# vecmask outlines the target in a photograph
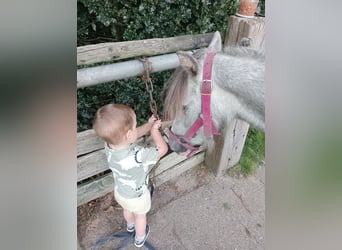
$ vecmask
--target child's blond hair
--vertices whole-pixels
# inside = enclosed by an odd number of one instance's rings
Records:
[[[129,129],[133,129],[135,117],[135,112],[129,107],[125,105],[121,104],[108,104],[98,109],[95,115],[93,123],[93,128],[96,134],[106,142],[115,145],[120,144],[123,140],[125,135]]]

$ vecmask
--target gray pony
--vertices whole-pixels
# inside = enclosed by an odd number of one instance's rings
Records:
[[[212,40],[208,48],[198,50],[193,54],[189,52],[177,52],[180,61],[180,65],[175,71],[164,87],[164,120],[173,120],[171,131],[181,138],[201,114],[201,99],[200,86],[202,79],[203,63],[205,55],[208,51],[214,51],[217,53],[213,60],[212,73],[211,115],[213,123],[220,132],[235,118],[243,120],[258,129],[264,131],[265,125],[265,107],[264,103],[265,95],[264,84],[265,62],[264,52],[244,47],[229,47],[222,51],[221,37],[219,32],[215,32]],[[188,144],[195,146],[202,145],[209,139],[203,135],[203,127],[188,141]],[[186,150],[183,146],[169,138],[169,144],[171,149],[176,152],[182,152]]]

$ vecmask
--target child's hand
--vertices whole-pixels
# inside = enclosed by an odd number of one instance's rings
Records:
[[[157,120],[157,118],[153,115],[152,114],[148,121],[148,125],[149,124],[152,126]]]
[[[156,130],[159,131],[159,127],[160,128],[162,124],[160,119],[158,120],[156,120],[153,125],[152,128],[152,130]]]

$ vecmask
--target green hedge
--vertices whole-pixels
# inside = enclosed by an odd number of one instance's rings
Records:
[[[228,17],[236,12],[237,1],[233,0],[216,0],[208,1],[190,0],[186,1],[182,0],[143,1],[129,0],[106,1],[102,0],[78,0],[78,45],[102,42],[110,40],[115,41],[125,41],[136,40],[160,37],[170,37],[188,34],[195,34],[211,32],[218,30],[222,32],[226,30]]]
[[[105,0],[78,0],[78,19],[77,44],[80,46],[105,42],[113,42],[137,40],[161,37],[170,37],[191,34],[202,34],[219,30],[224,37],[227,27],[228,16],[236,13],[237,1],[233,0],[190,0],[186,1],[182,0],[145,0],[140,1],[136,0],[119,0],[115,1]],[[149,106],[149,100],[144,83],[139,77],[126,80],[112,82],[82,89],[78,89],[77,94],[78,101],[77,106],[78,114],[77,118],[78,132],[91,128],[91,122],[97,108],[105,104],[113,102],[123,103],[128,105],[135,109],[138,119],[138,124],[145,121],[150,115]],[[155,87],[154,92],[157,103],[160,108],[162,104],[159,97],[164,82],[169,78],[171,71],[152,74],[152,80]]]
[[[120,103],[128,105],[135,110],[137,117],[137,121],[138,125],[142,124],[150,117],[151,113],[149,104],[150,98],[145,86],[144,82],[140,77],[137,77],[126,80],[121,80],[77,90],[77,100],[78,98],[77,107],[77,122],[78,132],[85,130],[90,129],[94,115],[97,109],[102,106],[109,103]],[[154,86],[153,97],[156,100],[158,108],[158,114],[161,115],[162,105],[162,101],[159,94],[162,92],[163,84],[171,75],[172,71],[165,71],[163,72],[151,74],[152,81]]]
[[[229,15],[235,14],[237,6],[237,0],[187,0],[148,0],[144,1],[130,0],[119,0],[115,1],[103,0],[78,0],[78,19],[77,42],[78,46],[107,42],[113,42],[137,40],[153,38],[170,37],[191,34],[201,34],[219,30],[224,37],[227,28]],[[127,79],[98,85],[77,90],[77,124],[78,132],[91,128],[91,124],[95,113],[98,108],[108,103],[122,103],[130,106],[136,111],[138,125],[142,124],[151,114],[149,106],[149,96],[145,88],[145,84],[140,77]],[[245,174],[253,173],[255,164],[265,157],[264,141],[265,142],[264,134],[254,129],[250,129],[246,141],[242,156],[239,163],[241,172]],[[161,116],[162,104],[160,96],[163,85],[170,76],[173,70],[156,73],[151,75],[154,86],[154,94]],[[265,14],[265,0],[260,0],[259,5],[261,14]]]

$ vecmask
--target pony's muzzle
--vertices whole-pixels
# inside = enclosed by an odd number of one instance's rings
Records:
[[[187,151],[187,148],[186,148],[180,144],[176,141],[171,138],[169,138],[168,143],[170,147],[171,150],[177,153],[187,152],[185,151]]]
[[[186,155],[187,159],[188,158],[195,154],[199,151],[201,147],[198,145],[194,146],[190,144],[188,140],[187,140],[183,137],[178,136],[174,134],[171,130],[171,128],[169,128],[168,133],[169,143],[170,149],[177,153],[181,155]]]

